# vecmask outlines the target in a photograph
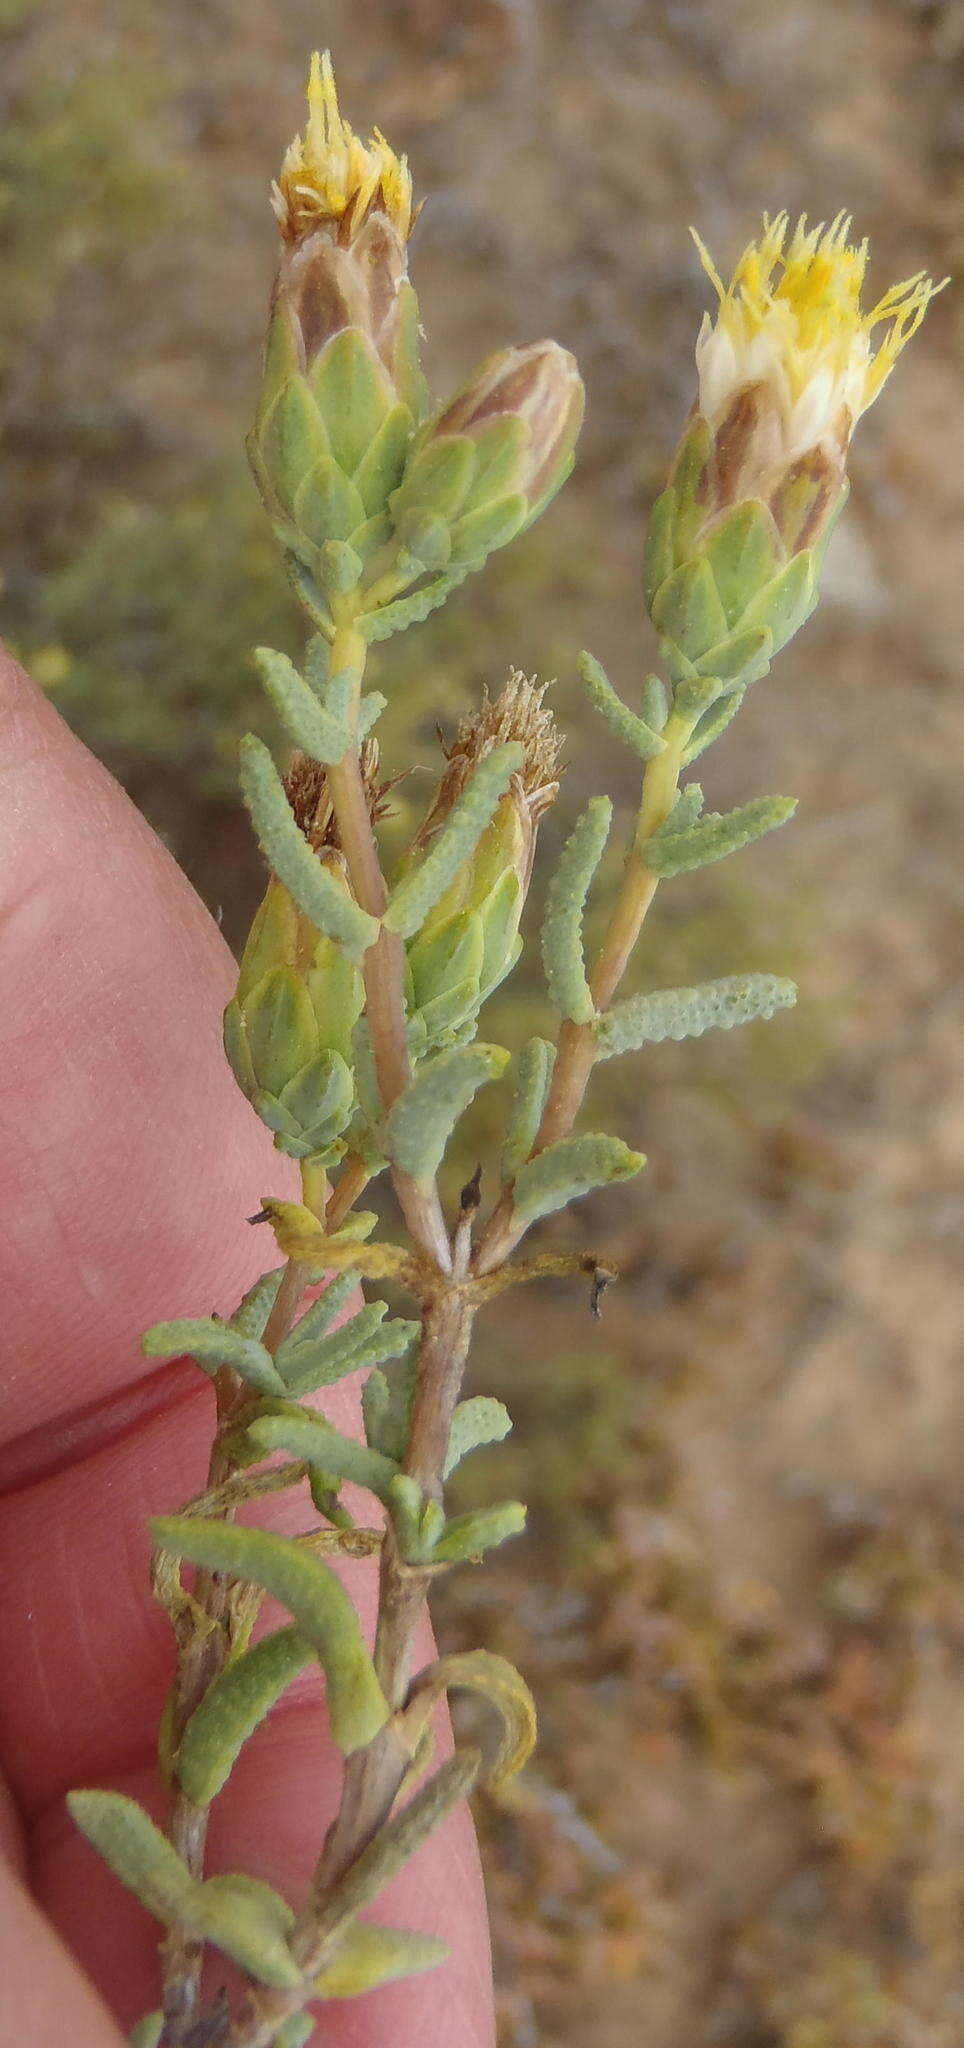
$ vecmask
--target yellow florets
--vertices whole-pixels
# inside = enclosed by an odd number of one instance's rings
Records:
[[[272,187],[272,202],[285,241],[297,242],[325,221],[340,225],[352,237],[375,208],[385,213],[404,241],[412,226],[412,186],[406,158],[397,156],[377,128],[365,145],[340,114],[330,52],[312,56],[307,92],[309,113],[304,134],[296,136],[286,152],[278,182]]]
[[[825,434],[846,435],[880,391],[899,354],[921,322],[938,287],[922,272],[891,288],[867,313],[861,310],[860,297],[868,262],[868,243],[849,244],[851,217],[841,212],[829,226],[808,227],[803,215],[791,235],[786,212],[772,220],[765,215],[761,237],[745,249],[728,287],[724,285],[700,237],[693,231],[701,259],[721,301],[715,323],[706,314],[697,344],[701,411],[712,421],[719,417],[736,391],[750,382],[767,381],[780,399],[787,447],[795,452],[819,442]],[[873,351],[870,336],[882,323],[887,329]]]

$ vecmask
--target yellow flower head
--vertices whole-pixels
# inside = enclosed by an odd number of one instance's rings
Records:
[[[284,241],[297,243],[325,222],[336,225],[340,239],[352,240],[372,210],[384,212],[404,242],[413,222],[411,177],[405,157],[398,157],[377,128],[365,145],[340,113],[330,53],[312,56],[307,92],[309,112],[304,134],[296,136],[286,152],[278,182],[272,187],[272,202]]]
[[[715,321],[705,314],[696,349],[700,386],[700,411],[714,427],[737,392],[749,384],[764,382],[778,401],[786,455],[791,459],[827,439],[845,448],[856,421],[878,395],[903,347],[920,325],[932,297],[941,289],[922,272],[893,287],[866,313],[859,302],[868,260],[868,242],[850,245],[851,216],[841,212],[829,226],[808,227],[803,215],[792,232],[785,211],[772,220],[765,214],[761,237],[746,248],[726,288],[699,236],[692,230],[703,265],[721,301]],[[880,325],[885,329],[874,350],[870,336]]]

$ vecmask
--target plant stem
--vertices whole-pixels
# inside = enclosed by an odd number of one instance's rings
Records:
[[[398,936],[383,929],[364,958],[366,1013],[380,1091],[386,1113],[411,1079],[404,999],[404,947]],[[351,747],[340,764],[327,769],[328,783],[342,846],[356,899],[370,915],[380,918],[386,909],[387,897],[356,748]],[[437,1193],[394,1168],[393,1183],[404,1218],[416,1243],[445,1272],[451,1270],[451,1250]],[[338,627],[329,658],[333,675],[350,668],[357,673],[359,692],[368,646],[353,621]]]
[[[666,750],[648,763],[644,773],[640,807],[620,890],[589,982],[597,1014],[609,1008],[630,959],[659,881],[646,864],[646,845],[665,820],[675,799],[685,748],[692,732],[692,722],[672,715],[665,729]],[[593,1024],[579,1025],[567,1019],[561,1024],[551,1086],[532,1157],[569,1134],[579,1113],[595,1060],[595,1034]],[[507,1191],[496,1207],[481,1238],[474,1262],[474,1271],[487,1274],[502,1265],[524,1235],[526,1227],[514,1220],[511,1190]]]

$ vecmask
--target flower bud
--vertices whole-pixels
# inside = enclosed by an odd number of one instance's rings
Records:
[[[518,926],[531,875],[539,820],[559,792],[557,773],[561,739],[550,712],[542,705],[546,690],[516,671],[495,703],[486,698],[477,716],[461,721],[435,797],[412,846],[410,859],[426,851],[461,795],[474,767],[497,746],[516,740],[524,747],[524,761],[472,852],[407,949],[411,1009],[425,1031],[425,1045],[447,1044],[472,1025],[483,1002],[510,972],[522,950]]]
[[[236,995],[225,1011],[224,1030],[226,1053],[240,1087],[274,1135],[277,1147],[295,1158],[331,1160],[343,1149],[338,1142],[351,1117],[356,1099],[352,1067],[352,1032],[363,1007],[363,978],[342,949],[314,928],[297,907],[285,886],[272,876],[249,933],[240,967]],[[348,892],[349,885],[323,770],[301,753],[294,754],[285,785],[295,818],[317,855]],[[384,791],[377,781],[377,746],[370,740],[363,747],[363,772],[371,809],[380,815]]]
[[[377,130],[364,145],[340,114],[329,55],[313,58],[308,88],[309,116],[305,132],[290,145],[272,196],[283,248],[272,304],[261,398],[248,452],[277,534],[317,584],[322,601],[359,579],[366,561],[391,536],[385,505],[403,473],[414,426],[425,410],[425,388],[419,364],[417,304],[407,275],[407,243],[413,219],[411,181],[405,159],[397,156]]]
[[[486,361],[458,395],[425,427],[391,505],[396,531],[408,551],[427,567],[474,568],[539,515],[569,474],[584,407],[584,393],[574,356],[552,341],[503,350]]]
[[[696,246],[720,300],[716,321],[706,315],[696,344],[699,398],[677,454],[668,487],[655,508],[646,554],[647,601],[674,684],[696,688],[715,679],[729,689],[741,688],[767,670],[772,655],[795,633],[817,602],[819,570],[832,526],[846,499],[846,459],[855,423],[878,394],[904,345],[919,325],[936,288],[922,273],[894,287],[866,314],[859,305],[869,245],[849,245],[850,216],[808,230],[804,216],[791,234],[787,214],[779,215],[744,253],[729,285],[725,287],[699,237]],[[886,329],[874,353],[870,334],[881,324]]]

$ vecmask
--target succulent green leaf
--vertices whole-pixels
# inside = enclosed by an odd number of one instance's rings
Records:
[[[536,1141],[547,1099],[555,1061],[555,1047],[543,1038],[533,1037],[519,1053],[516,1085],[508,1123],[502,1157],[502,1182],[512,1182],[521,1166],[530,1156]]]
[[[260,843],[271,868],[288,889],[301,910],[318,929],[343,946],[350,957],[359,962],[378,935],[378,923],[355,903],[318,859],[294,819],[281,782],[267,748],[252,734],[241,741],[241,788]]]
[[[313,1058],[317,1049],[317,1026],[309,995],[304,983],[292,966],[281,965],[271,969],[246,997],[242,1006],[243,1025],[251,1064],[258,1087],[278,1096],[295,1073]]]
[[[491,1507],[455,1517],[446,1522],[444,1531],[431,1551],[432,1562],[453,1563],[474,1561],[490,1549],[498,1546],[524,1529],[526,1520],[526,1507],[518,1501],[508,1501]]]
[[[513,1201],[518,1220],[530,1223],[564,1206],[594,1189],[624,1181],[638,1173],[645,1163],[644,1155],[632,1151],[618,1138],[602,1134],[585,1134],[560,1141],[521,1166],[515,1178]]]
[[[405,512],[416,509],[426,509],[450,524],[459,514],[467,495],[475,467],[475,447],[468,436],[447,435],[436,439],[430,439],[410,460],[401,484],[391,499],[391,511],[397,525]]]
[[[781,566],[783,551],[772,514],[760,500],[748,499],[743,501],[722,516],[701,543],[701,552],[710,565],[729,628],[735,628],[748,605],[764,586],[770,583]]]
[[[464,582],[469,568],[460,566],[450,573],[435,577],[407,595],[360,615],[357,623],[367,642],[385,641],[396,632],[423,621],[446,601],[450,594]]]
[[[329,1716],[335,1741],[347,1755],[371,1741],[387,1719],[388,1710],[352,1604],[336,1576],[319,1560],[294,1541],[263,1530],[184,1516],[156,1518],[151,1524],[154,1542],[177,1557],[262,1587],[286,1605],[299,1629],[311,1642],[325,1671]]]
[[[642,692],[642,711],[644,720],[654,731],[661,732],[666,722],[669,711],[669,700],[667,690],[661,679],[657,675],[650,673],[645,680]]]
[[[675,811],[648,844],[646,852],[647,864],[653,873],[669,878],[708,865],[745,846],[786,822],[796,810],[796,800],[779,797],[766,797],[751,801],[727,814],[711,813],[689,825],[685,818],[678,822]]]
[[[364,460],[386,418],[393,410],[392,392],[384,369],[360,327],[345,327],[327,342],[310,368],[311,386],[320,416],[324,422],[335,461],[346,475],[350,477]]]
[[[466,1456],[479,1447],[502,1441],[512,1429],[511,1418],[503,1403],[491,1397],[474,1396],[458,1404],[455,1409],[451,1427],[443,1477],[448,1478]]]
[[[129,2038],[129,2048],[158,2048],[164,2025],[164,2013],[159,2010],[144,2016],[134,2027]]]
[[[363,695],[359,703],[356,726],[356,738],[359,743],[365,739],[387,706],[388,701],[381,692],[371,692]]]
[[[288,381],[262,423],[256,438],[261,461],[273,492],[287,510],[292,511],[298,490],[315,466],[329,459],[327,436],[316,405],[305,380],[297,375]]]
[[[459,798],[421,863],[407,874],[396,889],[383,919],[387,928],[408,939],[418,931],[429,912],[449,886],[464,861],[470,857],[508,787],[512,775],[522,766],[523,750],[519,743],[511,742],[496,747],[479,762]]]
[[[302,677],[287,656],[275,650],[262,647],[254,650],[254,658],[270,701],[293,742],[316,760],[331,765],[341,761],[351,742],[347,728],[322,707],[316,694]]]
[[[67,1793],[66,1804],[74,1823],[98,1851],[119,1879],[137,1897],[148,1912],[165,1926],[184,1925],[197,1887],[187,1867],[166,1837],[137,1803],[123,1794],[97,1790],[79,1790]]]
[[[352,1998],[364,1994],[385,1984],[420,1973],[443,1962],[449,1954],[446,1944],[431,1936],[360,1923],[347,1928],[334,1958],[317,1976],[314,1983],[314,1994],[330,1999]]]
[[[295,1331],[277,1352],[277,1365],[288,1387],[299,1396],[336,1383],[358,1370],[377,1366],[404,1356],[419,1330],[419,1323],[396,1318],[383,1322],[387,1304],[379,1302],[368,1305],[337,1331],[323,1338],[294,1342]]]
[[[261,1392],[272,1394],[285,1392],[285,1383],[278,1375],[270,1354],[259,1341],[214,1318],[185,1318],[160,1322],[148,1329],[142,1337],[141,1346],[146,1356],[163,1358],[188,1355],[212,1378],[222,1367],[229,1367]]]
[[[416,1374],[415,1362],[410,1357],[389,1376],[379,1370],[373,1371],[363,1385],[362,1409],[366,1438],[369,1445],[399,1463],[404,1457],[409,1438]]]
[[[745,687],[728,693],[702,715],[694,731],[693,736],[683,755],[684,765],[688,765],[697,759],[730,724],[741,706],[745,695]]]
[[[356,1291],[358,1283],[355,1275],[344,1273],[331,1280],[325,1290],[297,1321],[277,1351],[276,1358],[282,1362],[279,1369],[284,1370],[284,1361],[291,1353],[308,1344],[315,1344],[325,1337]]]
[[[231,1328],[243,1337],[258,1339],[262,1338],[270,1313],[274,1306],[286,1267],[279,1267],[265,1274],[249,1289],[230,1319]]]
[[[221,1949],[257,1980],[273,1988],[292,1989],[301,1982],[301,1972],[288,1947],[286,1937],[294,1923],[294,1915],[287,1903],[266,1883],[244,1874],[227,1874],[208,1879],[197,1891],[193,1900],[190,1931]]]
[[[418,1068],[411,1083],[393,1105],[385,1123],[385,1144],[390,1157],[399,1169],[421,1183],[433,1180],[455,1126],[481,1086],[503,1073],[509,1054],[495,1045],[474,1045],[454,1048],[437,1054]]]
[[[627,707],[614,689],[600,663],[589,652],[583,651],[578,660],[579,672],[590,701],[614,732],[640,759],[647,760],[665,751],[666,741]]]
[[[418,1675],[410,1696],[418,1714],[424,1713],[428,1705],[453,1689],[465,1689],[479,1695],[495,1708],[502,1721],[502,1739],[488,1772],[488,1781],[494,1790],[501,1790],[526,1763],[535,1745],[537,1724],[535,1704],[531,1692],[514,1666],[501,1656],[482,1649],[443,1657]]]
[[[258,1417],[247,1426],[246,1436],[263,1457],[281,1450],[320,1469],[332,1478],[362,1486],[383,1500],[397,1472],[397,1465],[377,1452],[344,1436],[312,1410],[288,1403],[284,1410]]]
[[[761,973],[720,978],[697,986],[672,989],[628,998],[600,1019],[596,1034],[598,1058],[603,1059],[669,1038],[677,1040],[700,1035],[709,1029],[729,1029],[770,1015],[795,1003],[797,990],[791,981]]]
[[[678,791],[673,807],[667,819],[648,843],[648,847],[667,836],[679,834],[695,823],[701,814],[703,802],[703,792],[699,783],[693,782]]]
[[[542,932],[542,954],[550,996],[561,1016],[584,1025],[594,1017],[595,1007],[585,968],[582,937],[583,915],[589,889],[606,845],[612,818],[612,804],[606,796],[591,799],[568,839],[548,889]]]
[[[338,1925],[354,1917],[382,1892],[445,1818],[452,1808],[469,1795],[479,1774],[481,1758],[477,1749],[463,1749],[450,1758],[380,1830],[355,1860],[330,1905],[333,1918],[337,1911]]]
[[[282,1628],[233,1659],[212,1684],[186,1725],[177,1756],[176,1772],[186,1795],[199,1807],[207,1807],[224,1786],[246,1741],[280,1698],[289,1684],[314,1657],[312,1645],[295,1627]]]

